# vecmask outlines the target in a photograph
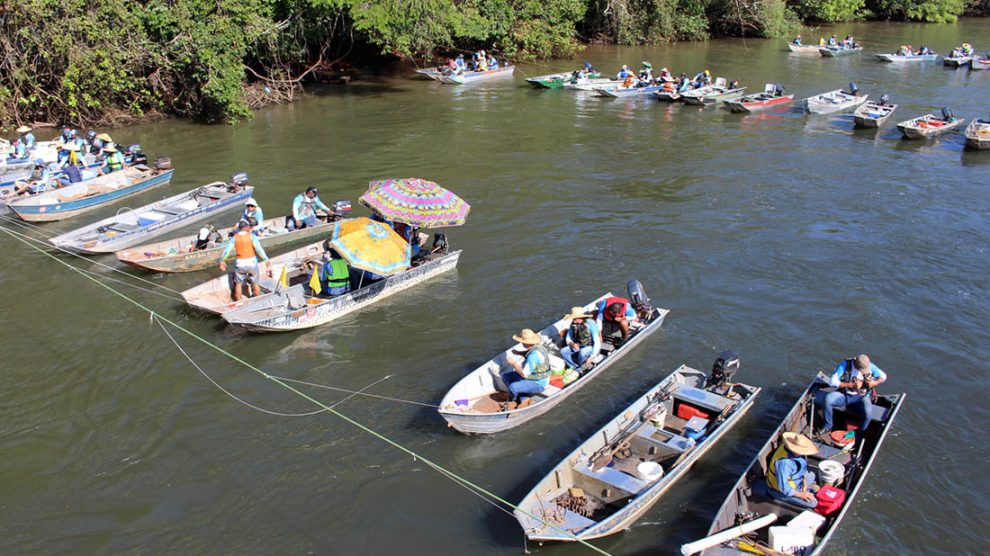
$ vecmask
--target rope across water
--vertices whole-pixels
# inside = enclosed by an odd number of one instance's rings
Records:
[[[331,414],[416,459],[463,487],[478,495],[484,495],[490,502],[495,501],[520,512],[544,524],[548,528],[563,534],[599,554],[608,555],[606,551],[578,537],[572,533],[531,514],[481,486],[448,470],[440,465],[371,428],[336,410],[335,406],[330,406],[298,389],[284,379],[270,374],[159,314],[152,309],[114,289],[82,270],[62,260],[50,253],[34,245],[27,239],[22,239],[20,234],[4,227],[0,227],[4,233],[48,257],[127,302],[146,312],[164,328],[166,324],[224,355],[321,408],[312,414],[325,412]]]

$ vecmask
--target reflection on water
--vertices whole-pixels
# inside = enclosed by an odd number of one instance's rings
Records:
[[[254,335],[228,329],[215,319],[134,290],[141,301],[267,372],[356,390],[390,374],[373,392],[398,399],[434,404],[458,378],[508,345],[519,328],[543,326],[573,306],[639,278],[656,304],[673,310],[662,332],[541,420],[496,438],[464,437],[449,430],[430,407],[357,398],[341,406],[347,414],[501,495],[517,500],[582,439],[682,362],[704,369],[721,348],[742,352],[744,380],[767,388],[754,410],[631,531],[596,543],[613,554],[673,554],[680,543],[702,536],[726,491],[814,373],[864,350],[890,375],[886,390],[909,392],[908,402],[855,507],[829,546],[836,553],[914,553],[936,536],[944,553],[972,552],[989,542],[972,465],[987,459],[981,439],[990,416],[980,362],[987,360],[990,274],[987,182],[990,152],[962,152],[960,132],[931,141],[902,141],[895,123],[946,106],[965,119],[986,115],[990,72],[950,71],[936,64],[882,65],[871,56],[908,42],[942,51],[990,32],[985,20],[963,20],[957,25],[849,24],[826,31],[857,36],[867,47],[861,55],[835,59],[789,55],[782,41],[726,40],[648,48],[593,47],[581,55],[607,73],[646,59],[677,74],[701,71],[738,79],[753,92],[780,81],[800,99],[855,82],[870,96],[889,93],[900,108],[881,130],[853,130],[849,114],[808,116],[796,105],[748,115],[639,98],[609,100],[587,92],[531,90],[521,77],[562,69],[520,65],[519,76],[460,87],[416,80],[401,72],[310,91],[302,102],[259,112],[253,120],[226,127],[167,121],[118,130],[114,137],[172,157],[177,172],[170,187],[134,200],[152,200],[247,170],[266,213],[285,214],[295,193],[316,184],[324,200],[357,198],[373,178],[418,176],[449,186],[473,204],[468,225],[447,231],[454,247],[464,249],[458,271],[317,329],[280,335]],[[8,262],[0,271],[6,386],[4,402],[4,553],[122,553],[164,547],[195,553],[209,552],[378,554],[443,544],[452,553],[517,554],[520,532],[515,522],[406,455],[330,416],[293,420],[263,415],[232,401],[204,380],[145,317],[1,235]],[[181,340],[203,369],[252,403],[289,413],[313,407],[192,340]],[[151,278],[177,291],[212,276],[210,272]],[[319,399],[335,401],[343,394],[313,390]],[[547,547],[539,552],[574,552],[578,547]]]

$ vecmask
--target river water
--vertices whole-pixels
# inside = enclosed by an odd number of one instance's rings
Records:
[[[464,374],[509,344],[519,328],[544,326],[578,304],[639,278],[656,304],[672,310],[661,332],[543,419],[495,437],[457,435],[430,407],[369,398],[346,400],[338,410],[512,502],[517,501],[572,448],[682,362],[707,371],[717,351],[732,348],[742,353],[741,379],[765,388],[751,413],[631,530],[595,543],[613,554],[673,554],[681,543],[702,536],[729,488],[814,374],[850,354],[866,352],[889,374],[886,392],[907,392],[907,402],[853,509],[829,546],[829,554],[979,553],[990,539],[983,517],[988,457],[986,397],[990,299],[989,153],[965,153],[959,133],[930,143],[901,141],[892,122],[878,132],[853,132],[851,116],[806,116],[795,109],[743,116],[717,110],[529,89],[521,77],[550,72],[550,67],[520,66],[514,79],[460,87],[415,80],[397,68],[344,87],[311,91],[303,101],[264,110],[235,127],[168,121],[114,131],[118,143],[140,142],[151,155],[169,154],[177,170],[171,185],[81,219],[87,221],[246,170],[268,216],[286,214],[293,194],[317,184],[324,200],[357,198],[372,178],[418,176],[449,186],[474,205],[467,227],[448,230],[452,243],[464,251],[457,271],[324,327],[299,333],[252,335],[232,330],[173,301],[114,283],[118,289],[269,373],[355,390],[388,376],[371,393],[432,404]],[[235,402],[198,373],[146,314],[3,233],[0,308],[5,386],[0,397],[0,553],[519,554],[523,536],[515,520],[412,458],[334,416],[276,417]],[[610,72],[645,60],[690,74],[706,68],[756,89],[777,81],[802,98],[856,81],[865,94],[889,93],[899,105],[895,122],[949,105],[959,118],[987,117],[990,72],[955,71],[933,64],[902,67],[875,62],[870,53],[925,43],[944,54],[957,43],[990,36],[988,20],[964,20],[955,26],[867,24],[835,27],[840,37],[850,31],[868,46],[862,55],[833,60],[787,54],[782,41],[724,40],[650,48],[590,48],[583,56]],[[186,336],[177,340],[208,375],[241,399],[276,412],[306,412],[313,406]],[[154,283],[178,291],[213,275],[203,271],[192,275],[144,275]],[[530,548],[547,555],[589,552],[576,544]],[[345,395],[308,386],[306,392],[330,403]],[[83,222],[64,222],[44,230],[68,230]],[[66,261],[108,275],[91,262]]]

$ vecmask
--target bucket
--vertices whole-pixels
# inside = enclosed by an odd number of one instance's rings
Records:
[[[654,462],[645,461],[638,464],[637,467],[637,473],[642,480],[652,482],[660,479],[663,475],[663,470],[661,465]]]
[[[819,463],[819,471],[820,477],[823,483],[831,485],[835,485],[844,475],[844,466],[836,461],[825,460]]]

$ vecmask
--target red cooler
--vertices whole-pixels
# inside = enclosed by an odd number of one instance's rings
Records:
[[[818,502],[817,506],[813,511],[827,517],[834,515],[842,506],[845,500],[846,492],[843,490],[830,485],[825,485],[820,488],[816,494],[816,498]]]

